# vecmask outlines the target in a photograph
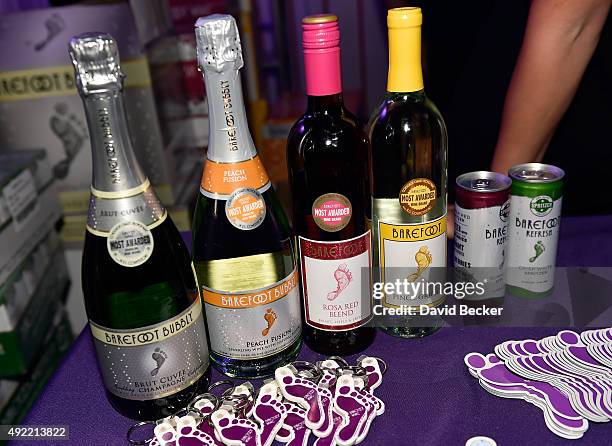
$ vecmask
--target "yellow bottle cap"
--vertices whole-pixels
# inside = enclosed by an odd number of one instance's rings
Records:
[[[387,22],[388,28],[405,28],[418,27],[422,25],[422,16],[421,9],[417,7],[403,7],[401,8],[396,8],[388,10]]]

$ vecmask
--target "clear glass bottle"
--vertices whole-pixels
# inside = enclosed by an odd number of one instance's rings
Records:
[[[374,258],[374,273],[377,280],[388,282],[406,279],[411,282],[443,280],[447,259],[446,221],[447,203],[447,134],[444,122],[438,110],[425,94],[421,66],[421,32],[422,16],[420,8],[394,8],[388,11],[389,45],[389,67],[387,93],[379,107],[374,111],[369,124],[369,135],[371,143],[372,187],[372,223]],[[422,337],[437,330],[437,324],[428,325],[429,319],[419,318],[418,313],[414,316],[394,317],[392,326],[383,327],[384,332],[401,337]],[[383,296],[383,305],[391,307],[415,307],[419,305],[438,305],[444,300],[443,295],[424,292],[410,300],[396,296]]]

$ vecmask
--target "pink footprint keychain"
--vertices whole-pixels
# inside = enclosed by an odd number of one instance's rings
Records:
[[[282,427],[287,415],[287,410],[279,397],[279,392],[278,385],[273,381],[263,385],[260,390],[250,413],[250,416],[256,420],[260,427],[260,440],[261,446],[270,446],[274,440],[278,432]]]
[[[337,444],[341,446],[350,446],[355,443],[363,425],[366,422],[369,411],[373,409],[363,396],[356,390],[353,376],[349,374],[345,374],[338,377],[335,390],[334,401],[334,408],[343,418],[341,426],[334,437]]]
[[[291,368],[286,366],[276,369],[275,374],[276,381],[285,399],[296,404],[307,411],[305,419],[306,427],[312,430],[318,429],[322,426],[325,417],[320,394],[319,387],[313,382],[303,378],[298,377]]]
[[[211,414],[211,420],[218,438],[227,446],[261,446],[259,432],[259,428],[256,422],[252,420],[244,418],[237,418],[223,406]]]

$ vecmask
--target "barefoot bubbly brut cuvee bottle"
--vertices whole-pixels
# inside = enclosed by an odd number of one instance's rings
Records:
[[[101,374],[111,403],[116,410],[128,417],[143,420],[151,420],[166,416],[187,405],[193,397],[207,388],[209,377],[209,356],[202,304],[188,252],[178,231],[154,192],[136,159],[130,137],[122,95],[123,77],[120,67],[117,45],[111,36],[101,33],[88,33],[73,37],[68,49],[75,69],[77,87],[83,100],[91,139],[93,167],[90,203],[82,261],[82,284],[86,307]]]
[[[247,124],[239,71],[243,65],[239,34],[234,18],[228,15],[213,15],[198,19],[196,26],[198,64],[204,76],[209,106],[210,130],[208,150],[193,222],[193,240],[192,255],[204,301],[211,342],[211,356],[213,365],[226,375],[249,378],[271,375],[276,368],[289,362],[297,356],[301,343],[301,325],[298,279],[289,224],[255,148]]]
[[[377,279],[387,283],[406,280],[416,284],[443,280],[447,257],[446,250],[447,174],[447,135],[444,121],[433,103],[425,95],[421,66],[421,30],[422,16],[420,8],[399,8],[389,10],[387,19],[389,36],[389,64],[387,93],[383,101],[370,119],[369,134],[371,143],[374,269]],[[430,292],[429,287],[422,286],[416,294],[387,294],[382,298],[384,306],[414,312],[422,305],[434,306],[443,302],[444,296]],[[436,330],[415,312],[415,316],[396,316],[390,319],[394,326],[383,327],[387,333],[402,337],[422,337]]]
[[[354,116],[344,107],[342,96],[338,18],[333,15],[306,16],[302,21],[304,58],[308,103],[306,112],[294,125],[288,138],[287,155],[293,202],[293,225],[297,238],[305,321],[303,335],[305,342],[315,351],[329,355],[349,355],[365,349],[374,340],[375,328],[363,326],[371,319],[372,304],[370,288],[371,238],[365,216],[370,212],[369,189],[368,145],[367,137]]]

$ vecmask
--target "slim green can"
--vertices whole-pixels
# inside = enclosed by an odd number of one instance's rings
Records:
[[[538,163],[527,163],[512,167],[508,173],[512,180],[510,206],[509,233],[506,264],[506,283],[508,292],[514,295],[533,297],[543,296],[551,293],[554,285],[554,278],[561,213],[563,179],[565,174],[563,170],[555,166]]]

